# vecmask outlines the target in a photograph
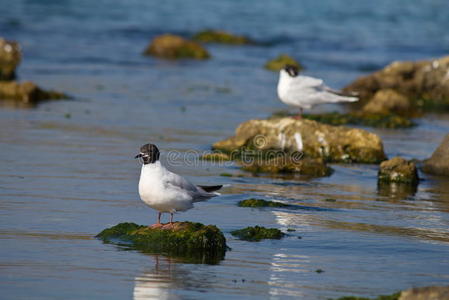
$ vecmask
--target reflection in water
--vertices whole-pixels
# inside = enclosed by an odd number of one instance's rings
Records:
[[[417,186],[413,185],[397,183],[387,183],[379,182],[378,185],[378,194],[381,196],[387,197],[393,200],[404,200],[411,197],[415,196],[415,195],[417,191]]]

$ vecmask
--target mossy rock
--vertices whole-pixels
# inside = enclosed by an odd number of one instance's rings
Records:
[[[290,205],[279,202],[269,201],[261,199],[250,198],[250,199],[243,200],[238,202],[238,206],[241,207],[273,207],[284,208],[292,206]]]
[[[33,104],[44,100],[48,100],[69,98],[68,96],[62,93],[54,91],[47,91],[40,88],[33,83],[28,81],[20,83],[15,81],[0,81],[0,100],[13,100],[24,103]]]
[[[14,80],[16,77],[15,71],[21,60],[22,55],[20,47],[18,43],[14,41],[10,41],[0,38],[0,81]]]
[[[153,39],[153,40],[143,53],[145,55],[152,55],[158,57],[169,59],[196,59],[201,60],[210,58],[210,54],[208,52],[204,47],[197,43],[172,34],[164,34]]]
[[[399,183],[404,184],[417,185],[419,181],[418,174],[416,166],[414,162],[405,160],[404,158],[399,157],[395,157],[391,159],[386,161],[385,161],[380,164],[378,175],[378,181],[385,183]]]
[[[131,249],[139,250],[145,253],[155,253],[180,258],[184,261],[188,262],[199,263],[215,264],[224,259],[225,253],[227,249],[226,240],[222,232],[215,225],[204,225],[200,223],[186,222],[175,222],[172,228],[167,229],[163,228],[152,228],[142,225],[138,225],[134,223],[122,223],[102,231],[96,237],[108,243],[113,243],[126,246]]]
[[[286,54],[282,54],[277,57],[267,62],[264,66],[267,69],[273,71],[279,71],[285,67],[285,65],[292,65],[297,67],[299,71],[303,70],[304,68],[302,65],[293,58]]]
[[[232,159],[228,154],[220,152],[214,152],[212,153],[208,153],[201,156],[200,157],[201,160],[203,160],[215,162],[221,162],[233,160]]]
[[[416,125],[409,119],[398,115],[392,114],[375,113],[357,112],[343,113],[333,112],[330,113],[316,114],[304,114],[303,118],[320,122],[325,124],[334,125],[357,125],[378,128],[409,128]]]
[[[239,239],[248,241],[255,242],[265,239],[281,239],[285,234],[280,231],[279,229],[273,228],[267,228],[259,226],[254,226],[256,227],[247,227],[243,229],[237,230],[232,231],[231,234],[234,236],[239,238]]]
[[[375,298],[371,298],[352,296],[346,296],[335,299],[336,300],[398,300],[401,294],[400,292],[389,295],[381,295]]]
[[[237,45],[254,44],[254,41],[247,37],[240,35],[236,35],[225,31],[217,30],[206,30],[198,33],[193,36],[193,40],[204,43],[216,43],[233,45]]]

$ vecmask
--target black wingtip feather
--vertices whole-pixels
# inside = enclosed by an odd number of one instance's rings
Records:
[[[207,186],[203,186],[199,185],[200,189],[201,188],[205,191],[209,193],[209,192],[213,192],[218,190],[222,188],[223,186],[223,185]]]

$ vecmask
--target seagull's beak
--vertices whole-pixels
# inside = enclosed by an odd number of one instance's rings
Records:
[[[142,157],[142,153],[140,153],[134,157],[135,159],[140,158]]]

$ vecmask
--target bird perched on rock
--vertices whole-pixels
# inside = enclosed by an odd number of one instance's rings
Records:
[[[159,162],[160,153],[155,144],[145,144],[140,149],[140,153],[134,158],[141,158],[143,163],[139,183],[139,194],[143,202],[152,208],[158,211],[157,223],[152,226],[163,226],[160,222],[161,214],[166,212],[171,214],[170,221],[171,226],[173,223],[173,214],[178,211],[184,211],[193,208],[193,203],[207,200],[212,197],[220,195],[214,191],[221,189],[222,185],[210,186],[202,186],[193,184],[183,177],[168,170]]]
[[[358,97],[343,95],[341,92],[333,90],[324,84],[322,79],[306,76],[298,75],[298,70],[297,66],[287,65],[280,71],[280,75],[277,90],[278,96],[281,101],[288,105],[298,107],[301,115],[304,109],[310,109],[314,105],[327,103],[350,102],[358,101]]]

